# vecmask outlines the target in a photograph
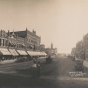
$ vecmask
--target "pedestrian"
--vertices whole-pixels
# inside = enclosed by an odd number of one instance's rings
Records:
[[[37,66],[37,77],[40,77],[41,75],[41,68],[40,61],[38,61]]]
[[[32,77],[35,78],[36,77],[37,69],[36,61],[33,61],[32,70]]]
[[[49,64],[51,61],[50,62],[51,58],[49,55],[46,59],[46,63]]]
[[[35,58],[37,57],[33,58],[33,62],[34,60],[37,64],[37,58]]]

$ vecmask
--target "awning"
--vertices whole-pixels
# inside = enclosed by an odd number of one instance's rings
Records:
[[[36,56],[36,53],[32,51],[27,51],[27,53],[31,56]]]
[[[48,55],[45,53],[44,51],[44,55]]]
[[[1,48],[0,49],[0,53],[1,51],[2,55],[11,55],[11,53],[7,50],[9,49]]]
[[[45,52],[37,52],[31,51],[27,51],[27,53],[31,56],[36,56],[47,55]]]
[[[21,55],[27,55],[27,53],[23,50],[17,50],[17,52]]]
[[[41,54],[46,56],[47,54],[45,52],[41,52]]]
[[[14,56],[18,56],[20,54],[17,53],[15,49],[9,49],[10,53]]]
[[[41,52],[37,52],[38,55],[41,56]]]
[[[40,52],[28,51],[26,52],[31,56],[40,56],[42,54]]]

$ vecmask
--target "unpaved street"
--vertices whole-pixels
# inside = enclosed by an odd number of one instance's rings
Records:
[[[0,78],[0,85],[9,85],[7,84],[12,85],[10,84],[15,85],[25,85],[34,86],[38,85],[36,86],[41,86],[41,87],[42,88],[42,86],[48,86],[46,87],[48,88],[50,87],[55,88],[53,87],[62,88],[79,88],[77,87],[84,88],[88,88],[88,80],[87,76],[79,77],[74,77],[76,76],[71,77],[69,74],[69,72],[74,72],[75,70],[74,64],[76,63],[69,58],[65,57],[56,57],[56,58],[52,60],[54,61],[49,64],[44,63],[42,64],[41,65],[42,69],[41,67],[41,76],[42,77],[33,79],[29,78],[31,77],[31,70],[30,68],[32,64],[32,61],[25,62],[15,63],[6,64],[0,65],[0,74],[1,72],[0,76],[1,80]],[[88,69],[86,69],[83,71],[87,73],[88,71]]]

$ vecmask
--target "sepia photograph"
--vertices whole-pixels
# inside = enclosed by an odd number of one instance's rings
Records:
[[[0,0],[0,88],[88,88],[88,0]]]

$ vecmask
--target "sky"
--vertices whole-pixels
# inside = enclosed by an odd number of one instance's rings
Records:
[[[54,48],[56,48],[58,49],[58,53],[70,53],[72,48],[75,47],[77,42],[81,40],[82,40],[83,36],[88,33],[88,0],[0,0],[0,29],[5,30],[7,33],[8,29],[10,31],[21,31],[26,29],[26,28],[30,31],[35,30],[37,35],[41,36],[41,44],[45,44],[46,47],[50,47],[51,43],[53,43]]]

